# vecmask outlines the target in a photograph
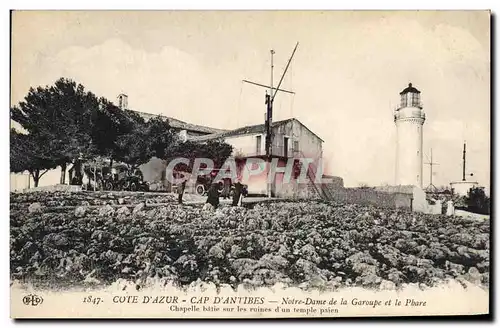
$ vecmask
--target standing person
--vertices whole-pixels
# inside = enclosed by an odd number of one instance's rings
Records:
[[[144,176],[141,170],[140,169],[136,169],[134,173],[134,175],[138,177],[140,180],[141,181],[145,180],[144,179]]]
[[[185,179],[182,183],[178,184],[177,193],[178,191],[178,203],[181,204],[183,203],[182,198],[183,198],[183,194],[185,190],[186,182],[186,180]]]
[[[449,216],[453,216],[455,211],[453,202],[454,201],[450,200],[445,204],[447,204],[446,215]]]
[[[112,167],[111,171],[111,175],[113,183],[114,183],[119,180],[118,176],[118,172],[116,168],[114,167]]]
[[[231,183],[232,182],[228,179],[225,179],[223,180],[224,186],[223,198],[226,199],[230,197]]]
[[[206,203],[208,203],[212,205],[215,210],[218,207],[219,203],[219,198],[218,183],[212,183],[208,191],[208,197]]]
[[[235,185],[235,190],[234,190],[232,206],[239,206],[239,204],[242,192],[243,186],[240,181],[241,180],[237,179]]]

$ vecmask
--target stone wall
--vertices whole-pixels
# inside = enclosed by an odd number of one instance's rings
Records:
[[[323,181],[328,181],[326,182],[330,188],[344,188],[344,183],[343,178],[335,176],[325,175],[323,175]]]
[[[300,199],[317,199],[321,198],[321,194],[317,191],[322,187],[315,188],[314,183],[310,182],[306,184],[299,184],[297,189],[295,193],[295,198]]]
[[[329,192],[344,188],[343,180],[341,177],[329,176],[324,176],[323,179],[324,183],[314,183],[309,178],[307,183],[298,183],[292,179],[291,183],[284,184],[276,188],[276,196],[281,198],[298,199],[318,199],[323,197],[321,196],[326,196],[328,199]]]
[[[328,197],[332,200],[344,203],[352,204],[369,205],[386,208],[399,208],[410,209],[412,205],[412,195],[404,193],[395,193],[378,191],[373,189],[355,188],[336,188],[331,186],[325,185],[326,191],[328,193]]]
[[[82,190],[82,187],[77,185],[68,185],[56,184],[58,185],[45,186],[35,187],[27,189],[24,189],[23,192],[36,192],[43,191],[48,192],[63,191],[74,192],[78,192]]]

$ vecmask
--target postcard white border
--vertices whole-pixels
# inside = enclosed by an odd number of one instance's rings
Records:
[[[8,104],[10,84],[9,79],[9,60],[10,56],[9,43],[9,9],[137,9],[269,9],[381,9],[491,9],[498,14],[499,2],[491,0],[487,1],[482,0],[468,1],[449,1],[423,0],[418,2],[384,1],[357,1],[333,2],[311,0],[302,2],[296,1],[263,1],[259,0],[247,1],[229,1],[213,0],[209,2],[200,0],[194,1],[153,1],[143,0],[139,2],[123,0],[118,3],[94,0],[80,1],[38,1],[18,1],[9,0],[1,2],[2,12],[1,35],[3,39],[2,46],[2,66],[3,86],[1,95],[3,104]],[[8,283],[9,273],[8,256],[6,256],[5,264],[2,268],[3,284],[1,284],[3,291],[2,295],[3,323],[7,327],[13,326],[14,322],[9,319],[10,304]],[[9,205],[7,183],[0,203],[4,216],[2,233],[4,233],[3,254],[9,254],[7,241],[9,237]],[[9,148],[7,130],[3,129],[5,134],[1,141],[0,146],[5,155]],[[6,155],[0,163],[2,171],[7,174],[8,163]],[[288,321],[258,323],[262,325],[290,324]],[[5,124],[9,124],[6,113],[0,117],[5,120]],[[256,322],[239,322],[238,325],[252,324]],[[105,322],[94,323],[97,327],[103,326]],[[172,322],[168,326],[176,326],[182,323]],[[189,324],[208,324],[208,322],[197,322]],[[493,93],[498,94],[498,83]],[[25,323],[27,327],[36,323]],[[134,322],[130,324],[140,325],[140,322]],[[498,277],[498,269],[495,276],[496,282]],[[498,127],[498,114],[495,122]],[[381,321],[374,324],[386,324]],[[321,322],[326,325],[332,322]],[[496,42],[498,35],[494,33]],[[496,310],[498,310],[498,302],[496,302]],[[339,322],[335,325],[345,325]],[[496,234],[492,230],[492,237]],[[306,321],[299,324],[308,324]],[[429,323],[424,323],[427,328]],[[494,254],[498,254],[497,248]],[[491,59],[496,60],[497,56]]]

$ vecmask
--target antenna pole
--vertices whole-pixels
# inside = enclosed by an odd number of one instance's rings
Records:
[[[274,50],[271,50],[271,80],[270,86],[266,86],[258,83],[245,80],[242,81],[244,82],[263,87],[268,88],[270,92],[266,91],[265,101],[267,110],[265,114],[265,126],[266,136],[265,145],[266,157],[270,166],[272,154],[272,118],[273,102],[276,95],[278,91],[294,94],[294,92],[289,91],[280,89],[281,84],[292,60],[297,48],[299,43],[297,42],[290,58],[281,77],[277,87],[273,87],[274,54],[275,54]],[[271,197],[271,184],[273,183],[268,183],[268,197]]]
[[[430,183],[428,187],[427,188],[428,191],[434,190],[434,192],[437,188],[433,185],[433,167],[434,165],[438,165],[438,163],[433,162],[432,148],[431,147],[430,156],[430,162],[424,164],[426,164],[430,166]]]
[[[430,162],[429,166],[430,164],[430,185],[433,185],[432,181],[433,175],[433,165],[434,165],[433,161],[432,152],[432,147],[431,149]]]
[[[271,72],[270,89],[270,93],[271,99],[273,96],[273,72],[274,68],[273,59],[275,52],[276,51],[272,50],[270,51],[271,55]]]
[[[464,141],[463,156],[463,177],[462,181],[466,181],[466,177],[465,179],[466,173],[465,174],[466,166],[466,144]]]
[[[272,109],[273,101],[272,103],[273,95],[273,67],[274,69],[273,58],[275,53],[274,50],[271,50],[271,77],[269,93],[266,100],[267,107],[266,122],[266,155],[269,163],[270,163],[272,148],[271,134],[272,130]],[[268,190],[268,194],[270,194],[270,190]]]
[[[271,77],[269,93],[266,97],[267,110],[266,121],[266,154],[268,166],[268,174],[270,173],[271,165],[272,141],[272,135],[271,137],[272,129],[272,107],[273,101],[272,103],[273,95],[273,71],[274,67],[273,58],[275,53],[274,50],[271,50]],[[270,199],[271,196],[272,182],[268,182],[267,187],[267,194]]]
[[[263,84],[262,84],[254,82],[247,80],[243,80],[241,81],[247,83],[262,87],[266,88],[270,88],[271,87]],[[275,94],[278,90],[279,91],[291,94],[295,94],[295,92],[290,91],[282,89],[278,89],[273,87],[272,89],[275,90]]]
[[[297,42],[295,47],[289,60],[286,67],[285,68],[283,75],[282,75],[278,85],[277,88],[278,89],[280,87],[286,73],[291,62],[295,53],[299,43]],[[271,101],[274,101],[274,95],[271,99]]]

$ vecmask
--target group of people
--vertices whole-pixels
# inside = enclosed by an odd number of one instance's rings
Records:
[[[215,182],[212,182],[208,190],[206,204],[210,204],[214,209],[218,207],[220,203],[220,197],[229,198],[230,192],[230,185],[225,184],[222,194],[219,191],[219,184]],[[239,178],[234,185],[234,192],[232,198],[232,206],[241,206],[242,198],[245,194],[244,187]],[[177,189],[178,195],[178,203],[182,205],[182,200],[186,185],[186,180],[179,185]]]

